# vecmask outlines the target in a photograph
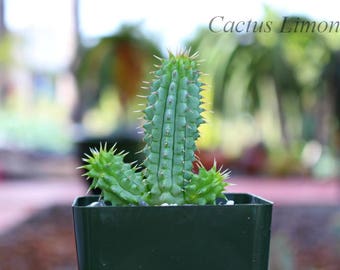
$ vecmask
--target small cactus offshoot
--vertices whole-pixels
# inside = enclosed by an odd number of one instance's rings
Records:
[[[210,170],[206,170],[202,165],[199,169],[198,174],[193,174],[191,180],[185,187],[185,199],[186,203],[191,204],[205,205],[206,204],[215,204],[217,198],[225,199],[223,192],[228,184],[225,180],[229,177],[230,172],[227,170],[222,172],[216,168],[216,162]]]
[[[123,159],[126,153],[116,153],[115,147],[109,149],[101,146],[99,150],[95,149],[90,149],[92,156],[87,155],[87,157],[83,160],[88,163],[82,167],[88,171],[84,175],[93,180],[90,189],[100,188],[105,201],[108,201],[115,205],[139,204],[146,193],[146,187],[143,182],[143,178],[141,173],[136,171],[137,167],[132,167],[131,164],[124,163]]]
[[[200,73],[196,59],[197,53],[190,56],[189,51],[182,51],[176,55],[169,53],[168,59],[159,58],[160,64],[154,73],[154,79],[148,86],[147,106],[144,111],[144,140],[146,145],[143,151],[146,157],[144,163],[145,169],[141,172],[137,172],[136,168],[129,164],[123,162],[124,153],[116,153],[115,148],[109,149],[102,147],[98,150],[91,150],[91,155],[83,160],[88,163],[82,167],[88,171],[85,175],[94,180],[90,188],[101,188],[103,199],[114,205],[137,205],[143,203],[150,205],[160,205],[164,203],[181,205],[186,204],[215,204],[216,198],[225,198],[223,192],[227,184],[225,181],[229,174],[216,169],[216,163],[209,171],[201,166],[197,175],[192,172],[193,164],[195,160],[196,140],[199,136],[198,127],[205,121],[202,117],[201,95],[203,84],[200,80]]]

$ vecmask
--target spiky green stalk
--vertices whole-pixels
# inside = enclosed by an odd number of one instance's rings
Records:
[[[83,167],[88,171],[86,175],[94,180],[91,188],[97,187],[101,189],[104,200],[109,201],[114,205],[139,204],[142,200],[150,205],[159,205],[165,203],[182,205],[186,203],[193,204],[214,204],[216,199],[223,196],[222,192],[226,184],[224,180],[225,175],[214,167],[208,171],[203,168],[199,169],[199,175],[192,174],[193,161],[195,160],[196,140],[199,136],[198,128],[204,121],[201,115],[203,111],[201,107],[201,94],[203,83],[199,81],[200,73],[197,68],[198,64],[195,59],[197,54],[190,56],[189,52],[185,51],[176,55],[170,54],[168,59],[160,59],[161,63],[158,70],[154,72],[154,79],[148,88],[147,105],[144,111],[144,118],[145,122],[143,126],[145,134],[144,138],[146,145],[143,151],[146,157],[144,162],[145,168],[142,174],[137,172],[131,165],[123,163],[123,154],[116,154],[114,149],[108,150],[102,147],[99,151],[92,149],[92,155],[85,160],[88,164]]]
[[[223,192],[228,184],[225,180],[229,177],[229,171],[222,172],[216,169],[216,164],[208,171],[203,167],[200,167],[198,174],[194,174],[190,182],[186,185],[185,190],[185,199],[186,203],[191,204],[205,205],[208,204],[215,204],[217,198],[225,199]]]
[[[147,99],[148,103],[145,111],[145,119],[146,123],[144,124],[146,145],[144,152],[147,158],[144,163],[146,167],[146,182],[150,190],[149,199],[151,204],[173,203],[180,204],[184,204],[184,194],[183,190],[185,185],[192,177],[192,163],[194,160],[194,153],[196,149],[195,141],[199,137],[198,128],[203,121],[201,114],[203,110],[200,106],[202,84],[199,80],[200,73],[197,68],[197,62],[185,52],[177,56],[170,54],[169,59],[161,60],[161,66],[155,73],[155,79],[152,83],[150,89],[150,94]]]
[[[99,151],[95,149],[91,149],[92,156],[88,156],[84,160],[88,164],[81,167],[87,170],[85,174],[86,177],[93,179],[90,189],[100,188],[105,201],[109,201],[113,205],[124,205],[133,204],[137,205],[141,202],[146,190],[141,173],[137,172],[135,167],[131,167],[131,164],[124,163],[123,159],[126,153],[116,153],[115,146],[108,150],[105,145],[104,147],[100,147]]]

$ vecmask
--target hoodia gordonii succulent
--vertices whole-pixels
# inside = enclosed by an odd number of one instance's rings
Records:
[[[145,202],[150,205],[173,204],[181,205],[186,204],[215,204],[217,197],[224,198],[223,192],[226,185],[227,174],[216,169],[216,164],[208,171],[201,165],[197,175],[192,172],[193,162],[195,161],[196,141],[199,136],[198,128],[204,121],[202,117],[201,96],[203,84],[200,80],[200,73],[196,59],[198,54],[189,55],[189,51],[183,51],[175,55],[170,53],[167,59],[158,58],[161,63],[154,72],[154,79],[148,86],[147,105],[144,111],[144,140],[146,145],[143,151],[146,157],[144,164],[145,169],[141,172],[136,172],[136,168],[123,162],[123,153],[116,153],[114,148],[108,150],[105,146],[98,150],[91,150],[92,156],[88,156],[85,160],[87,164],[83,166],[87,171],[86,176],[93,179],[92,188],[100,188],[105,201],[109,201],[113,205],[139,204]]]
[[[93,181],[89,189],[100,188],[105,201],[110,201],[114,205],[138,204],[141,200],[146,191],[146,187],[143,181],[141,172],[136,172],[136,167],[132,167],[131,164],[125,163],[124,164],[123,159],[126,153],[116,153],[115,147],[108,149],[104,146],[101,146],[99,150],[95,149],[91,149],[91,156],[87,155],[87,157],[83,160],[89,164],[82,167],[87,170],[86,176],[94,180]]]

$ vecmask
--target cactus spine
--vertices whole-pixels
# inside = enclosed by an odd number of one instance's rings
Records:
[[[225,186],[225,175],[214,167],[208,171],[202,167],[197,175],[192,174],[192,164],[195,159],[196,140],[199,136],[198,128],[204,121],[201,115],[202,111],[201,104],[201,93],[203,84],[199,80],[200,74],[196,60],[197,54],[190,56],[188,51],[184,51],[176,55],[170,53],[168,59],[160,59],[161,64],[154,73],[154,79],[148,88],[150,92],[147,98],[147,105],[144,111],[144,140],[146,145],[143,151],[146,157],[144,162],[145,168],[142,174],[137,172],[128,164],[124,164],[122,154],[115,154],[113,149],[107,151],[105,147],[98,151],[92,150],[93,157],[89,157],[85,160],[88,164],[83,167],[89,171],[85,174],[94,180],[92,187],[102,188],[104,199],[115,205],[130,204],[137,204],[143,201],[151,205],[158,205],[165,203],[182,205],[186,203],[193,204],[214,204],[216,197],[221,197]]]

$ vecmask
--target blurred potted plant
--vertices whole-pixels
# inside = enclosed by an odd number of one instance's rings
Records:
[[[238,117],[243,115],[255,124],[254,129],[259,135],[254,138],[254,133],[250,133],[250,139],[240,146],[239,157],[236,161],[241,173],[248,173],[250,166],[252,172],[280,175],[286,175],[303,174],[306,170],[301,158],[301,146],[312,140],[316,140],[324,144],[329,143],[330,133],[329,121],[325,120],[328,116],[326,115],[336,97],[323,92],[321,83],[325,78],[321,77],[323,66],[327,64],[331,56],[331,44],[325,35],[312,31],[284,34],[280,33],[280,24],[274,24],[271,32],[264,35],[261,31],[238,34],[221,35],[209,32],[206,28],[197,34],[190,44],[195,50],[199,50],[205,60],[204,67],[207,72],[214,75],[213,82],[214,88],[213,109],[216,115],[220,114],[226,122],[238,121]],[[249,158],[250,162],[244,162],[251,149],[255,157],[263,155],[263,149],[256,144],[261,144],[266,147],[267,163],[251,162],[257,160]],[[269,8],[265,8],[264,21],[281,21],[283,17]],[[299,21],[310,21],[304,16],[285,17],[285,24],[288,28],[296,26]],[[297,166],[302,168],[301,172],[296,170]],[[299,151],[299,159],[294,158]],[[274,167],[283,168],[276,171]]]
[[[73,211],[79,270],[94,269],[215,269],[262,270],[267,269],[268,261],[272,203],[250,194],[223,194],[224,190],[227,185],[225,181],[230,173],[216,169],[216,163],[209,171],[202,166],[196,175],[192,170],[196,147],[195,141],[199,137],[198,128],[204,121],[202,117],[201,98],[202,85],[197,65],[196,54],[190,56],[188,51],[182,51],[176,55],[170,54],[168,59],[160,59],[161,64],[154,73],[154,79],[148,87],[147,106],[144,111],[144,140],[146,145],[143,151],[146,157],[143,171],[137,173],[137,167],[123,162],[124,152],[118,153],[114,147],[110,149],[103,145],[99,150],[93,149],[85,159],[86,177],[93,179],[91,188],[101,188],[101,196],[87,196],[77,198],[73,205]]]
[[[83,129],[78,130],[76,136],[77,152],[80,157],[90,148],[99,147],[100,141],[106,141],[110,147],[116,144],[117,149],[124,149],[130,153],[125,157],[125,161],[131,162],[137,158],[137,162],[141,163],[143,159],[142,153],[134,157],[135,152],[143,148],[142,138],[137,132],[136,128],[137,126],[136,121],[131,123],[129,115],[132,113],[127,109],[132,107],[135,101],[136,95],[140,89],[140,84],[152,64],[153,55],[159,54],[159,50],[156,44],[142,33],[139,27],[132,25],[123,25],[119,31],[114,35],[101,39],[97,45],[91,48],[82,50],[82,57],[76,69],[76,75],[79,91],[79,101],[73,113],[73,119],[78,126],[82,126],[84,114],[91,108],[97,105],[100,99],[105,93],[105,91],[117,91],[120,106],[117,110],[118,126],[114,129],[112,133],[104,137],[84,134],[82,133]],[[112,123],[112,130],[115,123]]]

